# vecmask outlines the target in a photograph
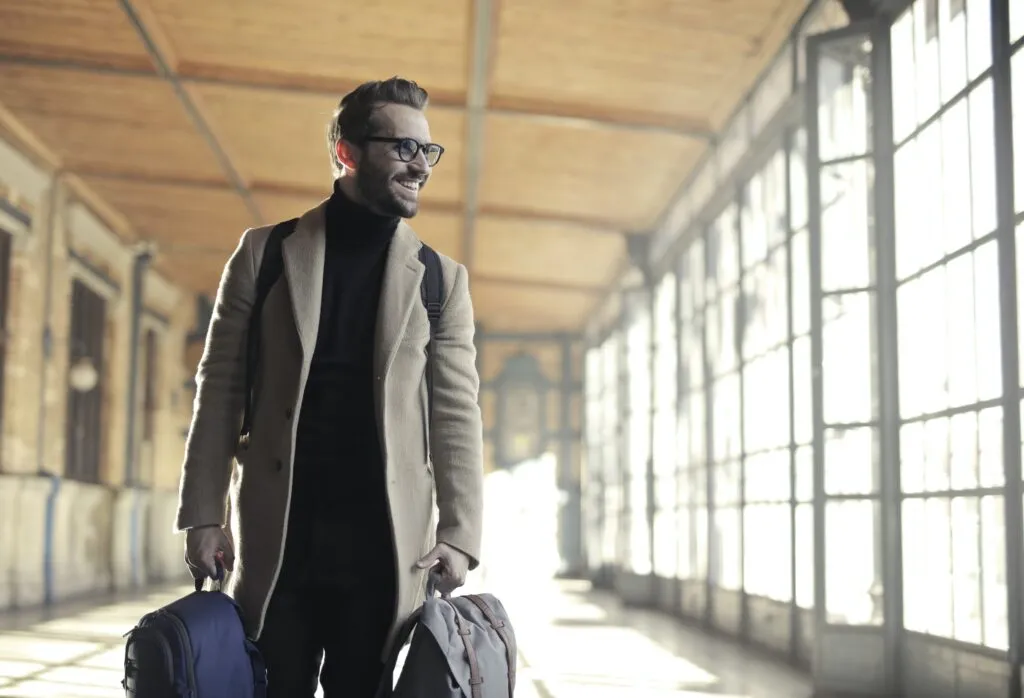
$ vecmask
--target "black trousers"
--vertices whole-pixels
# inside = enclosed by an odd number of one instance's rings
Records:
[[[384,665],[380,657],[394,613],[395,597],[392,584],[368,582],[364,584],[301,586],[290,585],[275,591],[269,604],[262,632],[256,643],[267,665],[268,677],[268,698],[313,698],[319,677],[325,698],[372,698],[384,673]]]

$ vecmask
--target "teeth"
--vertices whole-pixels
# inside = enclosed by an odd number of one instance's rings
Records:
[[[404,187],[413,191],[418,191],[419,186],[418,182],[410,180],[399,180],[399,184]]]

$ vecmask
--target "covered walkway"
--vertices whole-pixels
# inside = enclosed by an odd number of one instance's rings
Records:
[[[116,695],[122,634],[141,613],[182,591],[182,538],[171,530],[194,383],[222,267],[245,229],[299,215],[331,191],[325,129],[340,96],[360,82],[401,74],[429,89],[432,138],[445,147],[412,225],[427,243],[468,267],[473,300],[488,492],[484,571],[473,583],[506,597],[522,640],[521,696],[803,698],[808,694],[929,698],[1022,698],[1024,647],[1024,477],[1021,464],[1024,387],[1024,0],[393,0],[372,5],[323,0],[0,0],[0,697]]]

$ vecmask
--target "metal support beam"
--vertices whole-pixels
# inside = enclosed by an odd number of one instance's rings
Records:
[[[467,130],[465,147],[466,157],[464,180],[465,213],[463,218],[462,261],[471,273],[474,260],[476,222],[479,205],[479,186],[482,173],[484,141],[484,126],[486,118],[487,97],[490,69],[492,30],[494,23],[492,15],[493,8],[491,0],[474,0],[474,15],[471,68],[467,98],[466,126]]]
[[[182,85],[179,78],[170,67],[166,59],[144,24],[132,0],[119,0],[126,15],[156,66],[158,74],[170,83],[175,93],[197,130],[209,146],[227,176],[230,183],[237,192],[254,218],[255,223],[260,224],[264,222],[261,214],[248,188],[198,108]]]
[[[1019,698],[1022,694],[1021,662],[1024,657],[1023,639],[1024,619],[1020,592],[1024,577],[1022,551],[1024,540],[1022,501],[1021,440],[1018,303],[1016,264],[1014,154],[1010,29],[1010,3],[1019,0],[991,0],[992,80],[993,84],[995,153],[998,265],[1001,347],[1003,451],[1005,480],[1004,515],[1007,563],[1006,568],[1008,643],[1007,659],[1010,667],[1009,698]]]

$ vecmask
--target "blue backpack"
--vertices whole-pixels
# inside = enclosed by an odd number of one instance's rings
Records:
[[[201,591],[203,580],[196,580],[196,591],[141,618],[137,626],[126,634],[123,687],[128,698],[266,698],[267,672],[257,647],[246,637],[239,609],[233,599],[220,591]]]

